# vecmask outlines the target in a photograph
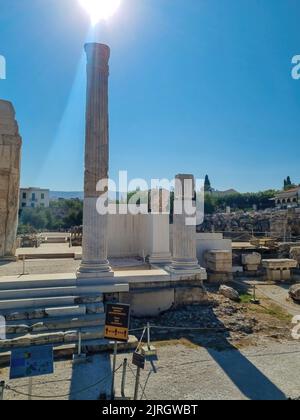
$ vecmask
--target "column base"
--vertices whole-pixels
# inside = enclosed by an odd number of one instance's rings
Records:
[[[166,267],[165,266],[165,270],[171,274],[171,276],[177,277],[180,279],[189,279],[194,278],[201,280],[206,280],[207,278],[207,274],[206,269],[201,267],[198,263],[197,261],[173,261],[171,265]]]
[[[82,262],[82,263],[77,271],[76,275],[77,279],[103,279],[110,278],[114,277],[114,273],[110,266],[109,265],[108,261],[102,263]]]
[[[164,265],[169,264],[172,262],[172,258],[171,253],[154,253],[149,256],[149,263],[152,264]]]

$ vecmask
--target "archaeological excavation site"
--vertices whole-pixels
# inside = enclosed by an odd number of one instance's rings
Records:
[[[0,33],[7,44],[0,42],[0,401],[27,400],[96,400],[103,415],[134,417],[140,413],[147,415],[198,415],[200,400],[300,400],[300,381],[297,368],[300,351],[300,190],[298,157],[299,147],[294,140],[300,124],[285,111],[294,105],[293,116],[300,111],[300,94],[296,67],[287,75],[283,74],[284,61],[276,71],[284,86],[281,90],[266,79],[259,60],[265,48],[274,47],[269,35],[280,37],[280,29],[273,24],[284,13],[299,15],[300,9],[293,1],[280,2],[282,11],[269,0],[249,7],[247,19],[244,2],[233,1],[228,11],[225,0],[213,4],[192,0],[188,6],[181,0],[167,6],[160,0],[151,5],[145,0],[68,0],[63,4],[57,0],[38,6],[31,0],[24,6],[13,0],[13,8],[5,0],[3,27]],[[17,55],[16,25],[25,30],[24,41],[33,45],[22,58]],[[222,75],[217,82],[216,40],[226,58]],[[246,57],[236,59],[238,48],[247,49]],[[248,25],[253,40],[241,27]]]

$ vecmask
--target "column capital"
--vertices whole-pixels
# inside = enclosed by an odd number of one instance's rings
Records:
[[[189,174],[177,174],[175,178],[175,199],[180,200],[193,200],[194,198],[195,183],[195,179],[193,175]]]
[[[87,57],[88,64],[92,64],[94,67],[105,68],[106,65],[107,67],[109,62],[110,56],[110,49],[108,45],[97,43],[88,43],[84,46]]]

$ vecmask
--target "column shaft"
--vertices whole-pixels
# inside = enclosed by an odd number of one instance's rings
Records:
[[[113,275],[107,258],[108,246],[107,240],[108,234],[108,220],[107,215],[101,215],[96,211],[97,200],[101,194],[103,194],[107,191],[97,191],[97,183],[101,180],[108,180],[109,156],[109,128],[108,105],[108,90],[109,62],[110,52],[109,47],[105,45],[92,43],[85,46],[85,50],[87,55],[87,87],[86,112],[85,168],[84,183],[83,237],[83,250],[82,263],[76,275],[80,278],[101,278]]]

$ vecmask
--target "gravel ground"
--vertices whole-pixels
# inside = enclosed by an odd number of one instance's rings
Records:
[[[243,400],[247,399],[256,400],[279,400],[289,398],[298,399],[300,395],[300,378],[298,370],[300,354],[300,342],[277,343],[266,341],[265,343],[239,351],[234,349],[220,352],[181,342],[158,345],[158,355],[159,359],[155,364],[158,373],[153,372],[150,364],[146,363],[146,368],[141,375],[140,398],[151,400],[210,400]],[[75,394],[71,397],[55,398],[51,399],[74,399],[97,400],[102,392],[109,393],[110,385],[110,364],[108,355],[96,355],[88,364],[74,367],[69,361],[56,362],[54,375],[33,379],[33,394],[62,395],[87,387],[101,379],[106,378],[103,383],[83,393]],[[2,369],[0,378],[5,379],[10,386],[26,393],[28,389],[28,380],[20,380],[8,381],[8,369]],[[134,390],[135,374],[136,368],[131,366],[128,370],[126,388],[126,397],[132,397]],[[5,391],[5,399],[28,399],[9,391]],[[116,394],[120,396],[121,370],[116,373]],[[123,362],[125,356],[131,361],[132,354],[122,354],[118,355],[117,367]],[[146,384],[145,393],[143,391]]]

